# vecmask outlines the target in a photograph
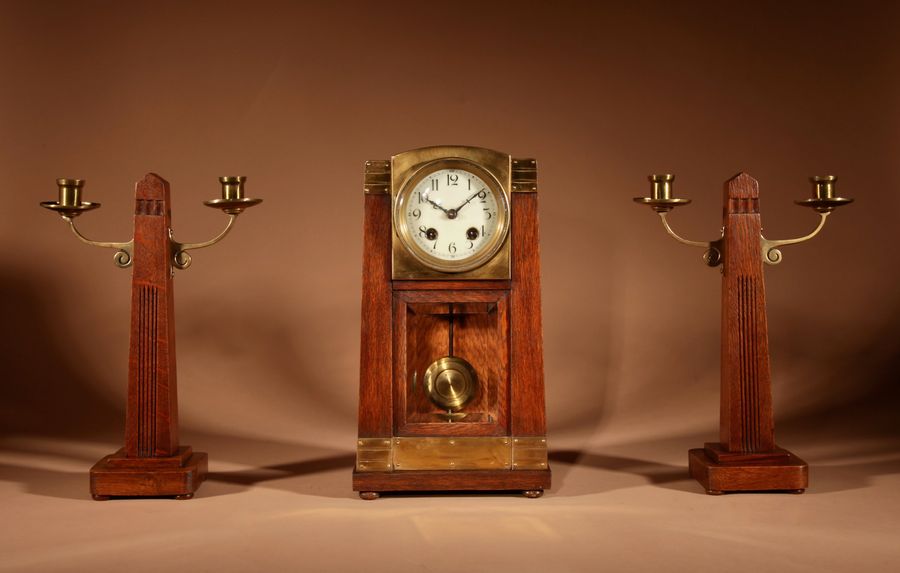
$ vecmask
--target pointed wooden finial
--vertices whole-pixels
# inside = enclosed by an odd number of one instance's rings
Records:
[[[744,172],[740,172],[725,183],[724,190],[725,205],[724,214],[753,213],[759,213],[759,208],[758,202],[759,194],[759,188],[758,181],[748,174]]]
[[[135,187],[136,195],[136,199],[155,200],[164,200],[168,198],[169,190],[169,183],[157,174],[153,173],[148,173],[144,178],[137,182]]]

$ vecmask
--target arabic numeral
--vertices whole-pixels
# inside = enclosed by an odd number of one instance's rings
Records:
[[[417,208],[411,212],[411,214],[415,219],[419,219],[421,216],[421,210]]]
[[[448,173],[447,176],[447,185],[450,186],[455,186],[458,184],[458,180],[459,176],[456,174]]]
[[[482,190],[478,192],[477,196],[480,200],[481,203],[486,203],[486,199],[487,195],[486,191],[483,188]]]
[[[474,247],[474,241],[468,241],[468,247],[469,249],[473,249]]]
[[[487,220],[490,220],[493,216],[489,209],[487,208],[482,209],[484,210],[486,217]]]
[[[431,190],[434,191],[438,191],[439,182],[437,178],[435,178],[431,180]]]
[[[427,235],[427,229],[424,225],[420,225],[418,228],[418,232],[422,237],[426,237]]]
[[[457,252],[457,248],[455,244],[455,242],[450,242],[448,246],[448,252],[452,254]]]

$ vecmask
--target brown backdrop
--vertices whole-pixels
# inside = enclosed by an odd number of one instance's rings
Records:
[[[445,143],[477,145],[539,159],[548,419],[555,447],[576,448],[697,434],[697,443],[715,436],[718,406],[719,274],[700,263],[700,253],[667,239],[653,214],[630,199],[648,192],[647,173],[675,172],[677,192],[695,202],[671,217],[679,232],[695,239],[712,239],[719,233],[722,183],[740,170],[760,180],[764,228],[770,239],[806,234],[817,218],[791,202],[809,195],[808,175],[837,174],[839,191],[858,202],[836,213],[815,242],[785,249],[785,263],[766,269],[778,428],[782,435],[811,422],[820,429],[843,420],[851,432],[897,432],[876,422],[897,405],[898,225],[897,159],[900,155],[900,55],[895,27],[900,11],[893,3],[609,3],[21,2],[4,2],[0,30],[0,168],[6,181],[0,217],[0,302],[2,313],[0,428],[4,435],[103,436],[112,446],[121,434],[126,372],[130,273],[113,267],[109,251],[83,247],[37,202],[55,197],[55,177],[86,178],[86,197],[104,207],[78,220],[86,235],[107,241],[130,238],[133,183],[152,170],[172,182],[176,238],[200,240],[218,231],[225,218],[200,202],[218,195],[217,175],[247,174],[247,192],[265,203],[241,217],[233,234],[219,246],[195,253],[193,268],[176,274],[176,302],[181,421],[195,449],[239,439],[353,450],[357,397],[363,162],[415,147]]]

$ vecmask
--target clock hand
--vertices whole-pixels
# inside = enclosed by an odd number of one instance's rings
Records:
[[[457,213],[466,205],[470,203],[470,201],[480,194],[480,193],[485,190],[483,189],[470,196],[464,203],[454,210]]]
[[[442,210],[444,213],[449,215],[449,211],[436,202],[431,200],[427,193],[424,196],[425,200],[436,208]]]

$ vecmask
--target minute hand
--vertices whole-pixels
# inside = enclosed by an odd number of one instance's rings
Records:
[[[471,196],[462,204],[456,209],[455,210],[457,213],[466,205],[470,203],[472,199],[473,199],[480,194],[483,190],[477,192]]]

